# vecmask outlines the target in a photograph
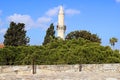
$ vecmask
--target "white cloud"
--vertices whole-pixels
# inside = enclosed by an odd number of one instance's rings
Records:
[[[51,17],[57,15],[58,11],[60,6],[58,6],[50,9],[45,13],[46,15]]]
[[[39,17],[37,21],[40,23],[46,23],[51,21],[51,18],[47,17],[40,17],[40,19]]]
[[[11,21],[9,22],[13,21],[17,23],[25,23],[26,27],[27,30],[32,28],[35,27],[39,27],[43,28],[43,29],[48,27],[50,24],[50,22],[53,22],[51,21],[56,22],[54,18],[56,18],[59,10],[60,6],[58,6],[53,8],[52,8],[47,11],[46,11],[44,15],[35,20],[34,21],[30,15],[15,14],[11,15],[8,17],[7,16],[8,21]],[[63,9],[65,10],[65,14],[68,15],[73,15],[78,14],[81,12],[79,10],[71,9]]]
[[[116,0],[116,2],[120,2],[120,0]]]
[[[5,33],[7,29],[6,28],[2,28],[1,30],[0,28],[0,34],[5,34]]]
[[[51,20],[51,18],[49,17],[40,17],[35,21],[31,18],[32,17],[28,15],[14,14],[12,15],[7,18],[9,22],[10,20],[10,22],[13,21],[17,23],[25,23],[26,27],[27,30],[32,28],[35,27],[39,27],[44,28],[46,24],[50,22]]]
[[[37,26],[42,28],[42,29],[46,30],[47,26],[48,27],[50,21],[51,23],[51,18],[49,17],[41,17],[39,18],[38,19],[36,23]]]
[[[72,9],[68,9],[64,12],[68,15],[71,15],[80,14],[80,11],[78,10]]]
[[[58,6],[53,8],[52,8],[47,11],[46,14],[48,16],[52,17],[57,15],[59,10],[60,6]],[[72,15],[79,14],[81,12],[79,10],[73,9],[64,9],[65,14],[68,15]]]
[[[0,27],[3,26],[3,22],[0,18]]]
[[[13,21],[17,23],[25,23],[26,27],[26,29],[29,29],[34,26],[34,22],[31,17],[32,16],[27,15],[15,14],[12,15],[8,17],[8,21],[11,21],[9,22]]]

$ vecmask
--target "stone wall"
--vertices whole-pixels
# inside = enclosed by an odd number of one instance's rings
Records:
[[[82,71],[91,72],[115,72],[120,73],[120,64],[83,64],[82,67]]]
[[[32,66],[28,65],[24,65],[26,66],[0,66],[0,74],[32,74]]]
[[[79,71],[86,72],[111,72],[120,73],[120,64],[84,64],[80,65],[76,64],[78,65],[37,65],[35,66],[35,70],[36,74],[46,73],[57,72],[81,72]],[[0,74],[21,74],[19,75],[24,74],[22,75],[27,74],[32,74],[33,69],[32,65],[26,65],[24,66],[0,66]]]

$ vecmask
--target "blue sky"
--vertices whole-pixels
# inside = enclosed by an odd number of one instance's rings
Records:
[[[67,34],[72,31],[77,30],[86,30],[98,35],[102,40],[102,45],[109,45],[109,40],[111,37],[115,37],[118,38],[118,44],[117,42],[115,48],[120,49],[120,6],[120,0],[28,0],[1,0],[0,3],[0,43],[2,43],[4,39],[3,35],[4,37],[5,32],[9,26],[9,24],[12,20],[13,21],[17,23],[19,22],[23,22],[26,24],[27,36],[30,37],[30,44],[33,45],[41,45],[44,39],[45,33],[46,35],[46,30],[49,26],[53,22],[56,28],[57,20],[57,16],[59,8],[60,4],[61,5],[64,7],[65,15],[65,24],[67,27],[66,34]]]

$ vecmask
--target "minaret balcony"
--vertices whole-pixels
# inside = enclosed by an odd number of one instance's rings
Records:
[[[66,26],[65,25],[63,26],[58,26],[57,24],[57,30],[66,30]]]

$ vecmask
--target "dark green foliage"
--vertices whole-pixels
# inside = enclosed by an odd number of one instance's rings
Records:
[[[2,49],[0,49],[0,64],[3,65],[28,65],[32,64],[33,59],[35,60],[35,64],[50,64],[48,65],[55,64],[93,64],[110,63],[120,63],[120,55],[118,50],[114,50],[114,51],[108,46],[101,46],[100,43],[92,42],[88,40],[84,40],[83,38],[78,38],[80,39],[76,39],[66,40],[64,41],[60,39],[54,39],[49,43],[43,46],[26,46],[10,47],[6,47]]]
[[[66,38],[67,40],[72,39],[84,38],[85,40],[89,40],[93,42],[96,42],[101,43],[101,39],[95,34],[91,34],[90,32],[83,30],[79,30],[81,31],[75,31],[71,32],[68,34],[67,34]]]
[[[51,39],[55,38],[55,34],[53,22],[48,29],[47,29],[45,38],[44,39],[43,45],[45,45],[51,41]]]
[[[95,34],[91,34],[90,32],[82,30],[83,31],[76,31],[72,32],[67,35],[65,40],[60,39],[56,38],[55,37],[54,25],[52,23],[46,32],[46,36],[45,36],[43,45],[41,46],[22,46],[27,44],[29,41],[29,40],[26,36],[26,31],[24,30],[24,26],[26,26],[22,23],[19,23],[17,24],[13,22],[11,22],[10,27],[7,31],[4,37],[5,37],[4,44],[8,46],[5,47],[0,49],[0,65],[31,65],[34,60],[35,62],[35,64],[39,65],[44,64],[42,65],[48,64],[46,65],[59,64],[92,64],[111,63],[120,63],[120,57],[119,50],[113,50],[108,46],[104,46],[100,45],[101,41],[101,39]],[[113,41],[114,42],[118,42],[113,40],[110,44],[114,45]]]
[[[5,35],[4,36],[5,40],[4,38],[4,45],[7,46],[20,46],[27,45],[28,42],[29,44],[29,39],[30,38],[26,37],[26,32],[24,28],[25,28],[25,24],[21,23],[15,24],[17,23],[12,22],[11,21],[10,26],[7,31]]]
[[[112,39],[111,37],[109,41],[111,45],[112,46],[114,47],[116,42],[118,42],[118,39],[114,37],[112,37]]]
[[[12,47],[5,47],[7,48],[0,49],[0,61],[1,63],[0,64],[12,65],[17,63],[14,63],[15,61],[16,56],[17,58],[17,54],[19,54],[19,50],[16,49],[18,48]],[[17,53],[16,54],[16,52],[17,52]]]

